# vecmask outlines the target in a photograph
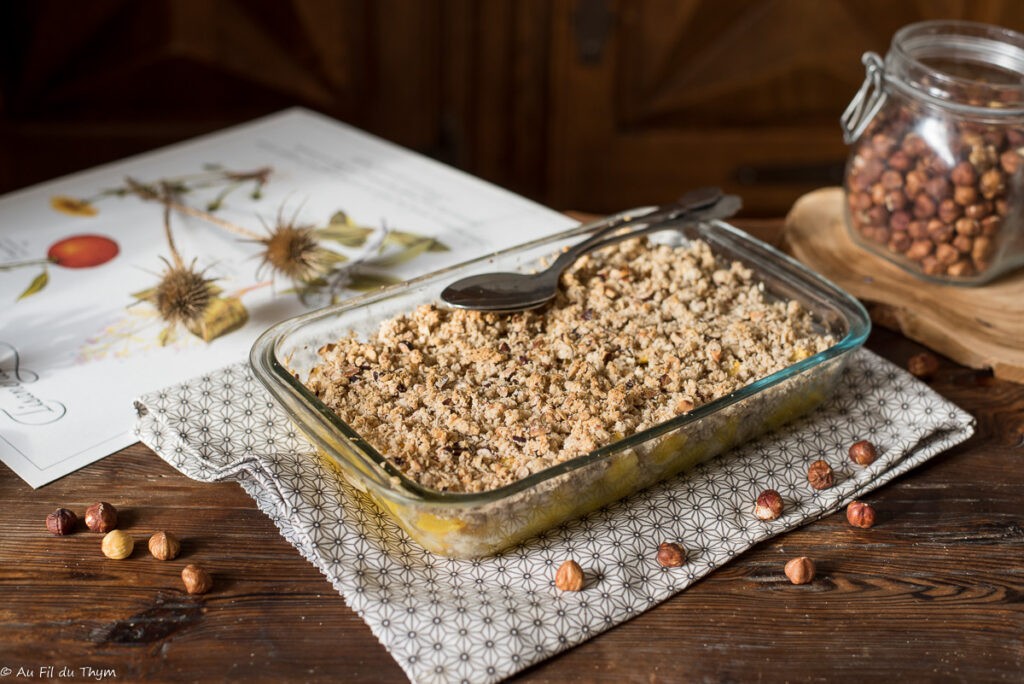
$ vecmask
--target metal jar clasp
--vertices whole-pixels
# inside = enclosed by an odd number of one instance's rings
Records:
[[[886,96],[883,86],[884,74],[884,63],[879,55],[869,51],[861,57],[866,70],[865,79],[860,89],[855,95],[841,117],[844,140],[847,144],[852,144],[858,140],[884,103]]]

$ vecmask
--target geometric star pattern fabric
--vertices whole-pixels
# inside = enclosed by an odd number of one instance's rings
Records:
[[[431,554],[409,538],[383,511],[318,457],[253,376],[247,363],[236,364],[138,398],[136,434],[159,455],[186,476],[206,482],[236,480],[275,523],[283,536],[326,576],[414,682],[495,682],[620,624],[678,593],[759,542],[829,514],[972,435],[974,419],[908,373],[863,348],[852,357],[833,396],[811,414],[659,484],[552,529],[500,554],[476,560],[457,560]],[[752,516],[753,502],[759,492],[770,487],[781,492],[786,508],[779,519],[765,523]],[[554,587],[555,570],[570,557],[580,563],[587,577],[583,592],[562,592]],[[823,457],[834,468],[836,484],[820,492],[807,485],[808,464]],[[861,438],[876,443],[881,457],[869,467],[856,466],[846,455],[848,446]],[[682,568],[662,568],[655,559],[661,541],[677,541],[688,551]]]

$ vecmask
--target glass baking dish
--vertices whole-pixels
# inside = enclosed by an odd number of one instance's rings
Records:
[[[461,277],[483,272],[536,269],[587,232],[584,226],[455,266],[281,322],[264,333],[253,345],[249,358],[255,373],[297,428],[313,442],[322,458],[384,509],[415,540],[433,553],[464,558],[488,555],[685,470],[763,432],[768,431],[815,408],[831,393],[852,352],[862,345],[870,329],[869,317],[857,300],[797,262],[727,223],[719,221],[674,227],[651,235],[653,241],[704,240],[720,258],[739,261],[752,269],[771,297],[796,300],[811,312],[821,331],[830,333],[837,342],[829,348],[675,418],[529,476],[504,487],[476,493],[441,492],[423,487],[405,476],[302,384],[319,359],[317,349],[352,332],[364,338],[388,318],[409,312],[423,303],[439,303],[442,288]]]

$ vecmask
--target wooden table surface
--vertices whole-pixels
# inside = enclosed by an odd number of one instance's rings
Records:
[[[944,361],[931,386],[978,418],[975,437],[869,495],[880,517],[873,530],[854,529],[840,513],[763,543],[684,592],[627,623],[522,673],[517,679],[542,682],[806,681],[811,680],[1024,681],[1024,387]],[[243,677],[252,681],[404,681],[403,672],[319,572],[289,545],[237,484],[199,484],[178,473],[143,446],[138,444],[35,491],[0,464],[0,682],[33,679],[149,681],[218,681]],[[55,538],[44,529],[45,516],[60,505],[80,512],[97,499],[114,503],[122,513],[123,525],[139,537],[158,528],[173,531],[185,540],[181,561],[160,563],[141,550],[126,561],[113,562],[100,555],[99,535],[87,532]],[[216,589],[204,597],[190,597],[182,591],[178,575],[184,562],[200,563],[216,575]],[[923,348],[891,332],[876,329],[867,346],[899,364]],[[785,561],[802,554],[818,562],[818,579],[802,588],[790,585],[781,572]],[[776,236],[782,222],[746,225],[764,237]]]

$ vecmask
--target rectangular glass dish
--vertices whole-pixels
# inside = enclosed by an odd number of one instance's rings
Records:
[[[652,241],[675,243],[702,239],[721,260],[738,261],[752,270],[771,298],[797,301],[813,315],[816,328],[836,340],[834,345],[679,416],[499,488],[477,493],[442,492],[424,487],[406,476],[307,389],[303,382],[320,359],[317,349],[353,332],[363,340],[389,318],[411,312],[421,304],[440,303],[440,290],[458,278],[493,271],[527,271],[536,269],[586,234],[585,226],[464,263],[279,323],[263,334],[254,344],[249,357],[255,374],[300,431],[317,447],[319,454],[357,488],[365,492],[415,540],[433,553],[462,558],[486,556],[685,470],[759,434],[775,428],[814,409],[831,394],[852,352],[862,345],[871,327],[867,313],[857,300],[786,255],[726,223],[719,221],[668,228],[651,236]]]

